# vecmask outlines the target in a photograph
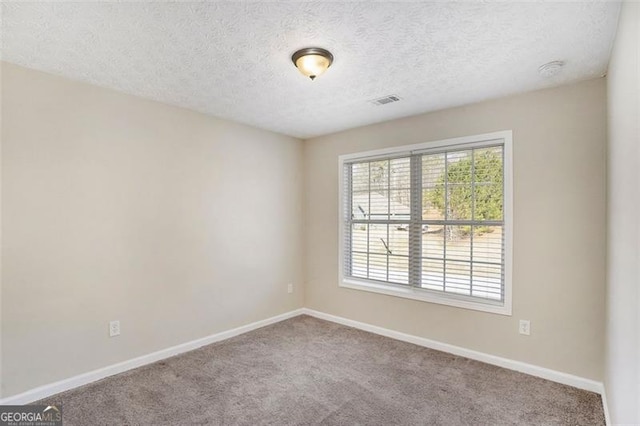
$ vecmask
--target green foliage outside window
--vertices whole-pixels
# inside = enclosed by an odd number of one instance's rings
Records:
[[[440,175],[434,187],[424,192],[424,206],[430,205],[439,210],[443,216],[450,220],[501,220],[503,208],[503,179],[502,156],[501,151],[493,149],[475,150],[473,158],[469,155],[456,161],[450,161],[447,168],[446,177],[444,172]],[[476,227],[476,234],[489,232],[490,228],[486,227]],[[470,234],[470,226],[461,227],[463,234]],[[447,191],[448,201],[445,207],[445,190]],[[472,191],[475,187],[475,204]]]

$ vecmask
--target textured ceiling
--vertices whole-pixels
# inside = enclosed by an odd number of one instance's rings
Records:
[[[290,135],[305,138],[410,115],[599,76],[605,74],[617,23],[619,4],[611,2],[529,3],[472,1],[455,3],[445,2],[144,2],[2,2],[2,60]],[[301,75],[290,62],[291,53],[308,45],[327,48],[336,56],[332,68],[312,82]],[[562,73],[546,79],[536,71],[539,66],[554,59],[567,62]],[[367,101],[390,94],[397,94],[402,101],[378,107]]]

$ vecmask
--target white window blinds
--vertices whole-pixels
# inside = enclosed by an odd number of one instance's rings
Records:
[[[398,152],[373,158],[351,158],[343,162],[343,243],[343,277],[379,284],[406,287],[487,302],[502,303],[505,297],[505,149],[503,140],[491,140],[461,145],[445,146],[417,151]]]

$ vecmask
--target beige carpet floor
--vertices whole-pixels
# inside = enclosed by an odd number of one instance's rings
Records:
[[[215,344],[48,398],[41,403],[62,403],[65,425],[344,425],[604,425],[602,402],[599,395],[501,368],[383,337],[307,316],[301,316]]]

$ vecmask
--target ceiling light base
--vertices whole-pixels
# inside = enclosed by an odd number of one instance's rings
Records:
[[[315,47],[311,47],[298,50],[292,56],[292,61],[302,74],[308,77],[313,81],[319,75],[325,72],[330,67],[333,62],[334,58],[332,54],[328,50]]]

